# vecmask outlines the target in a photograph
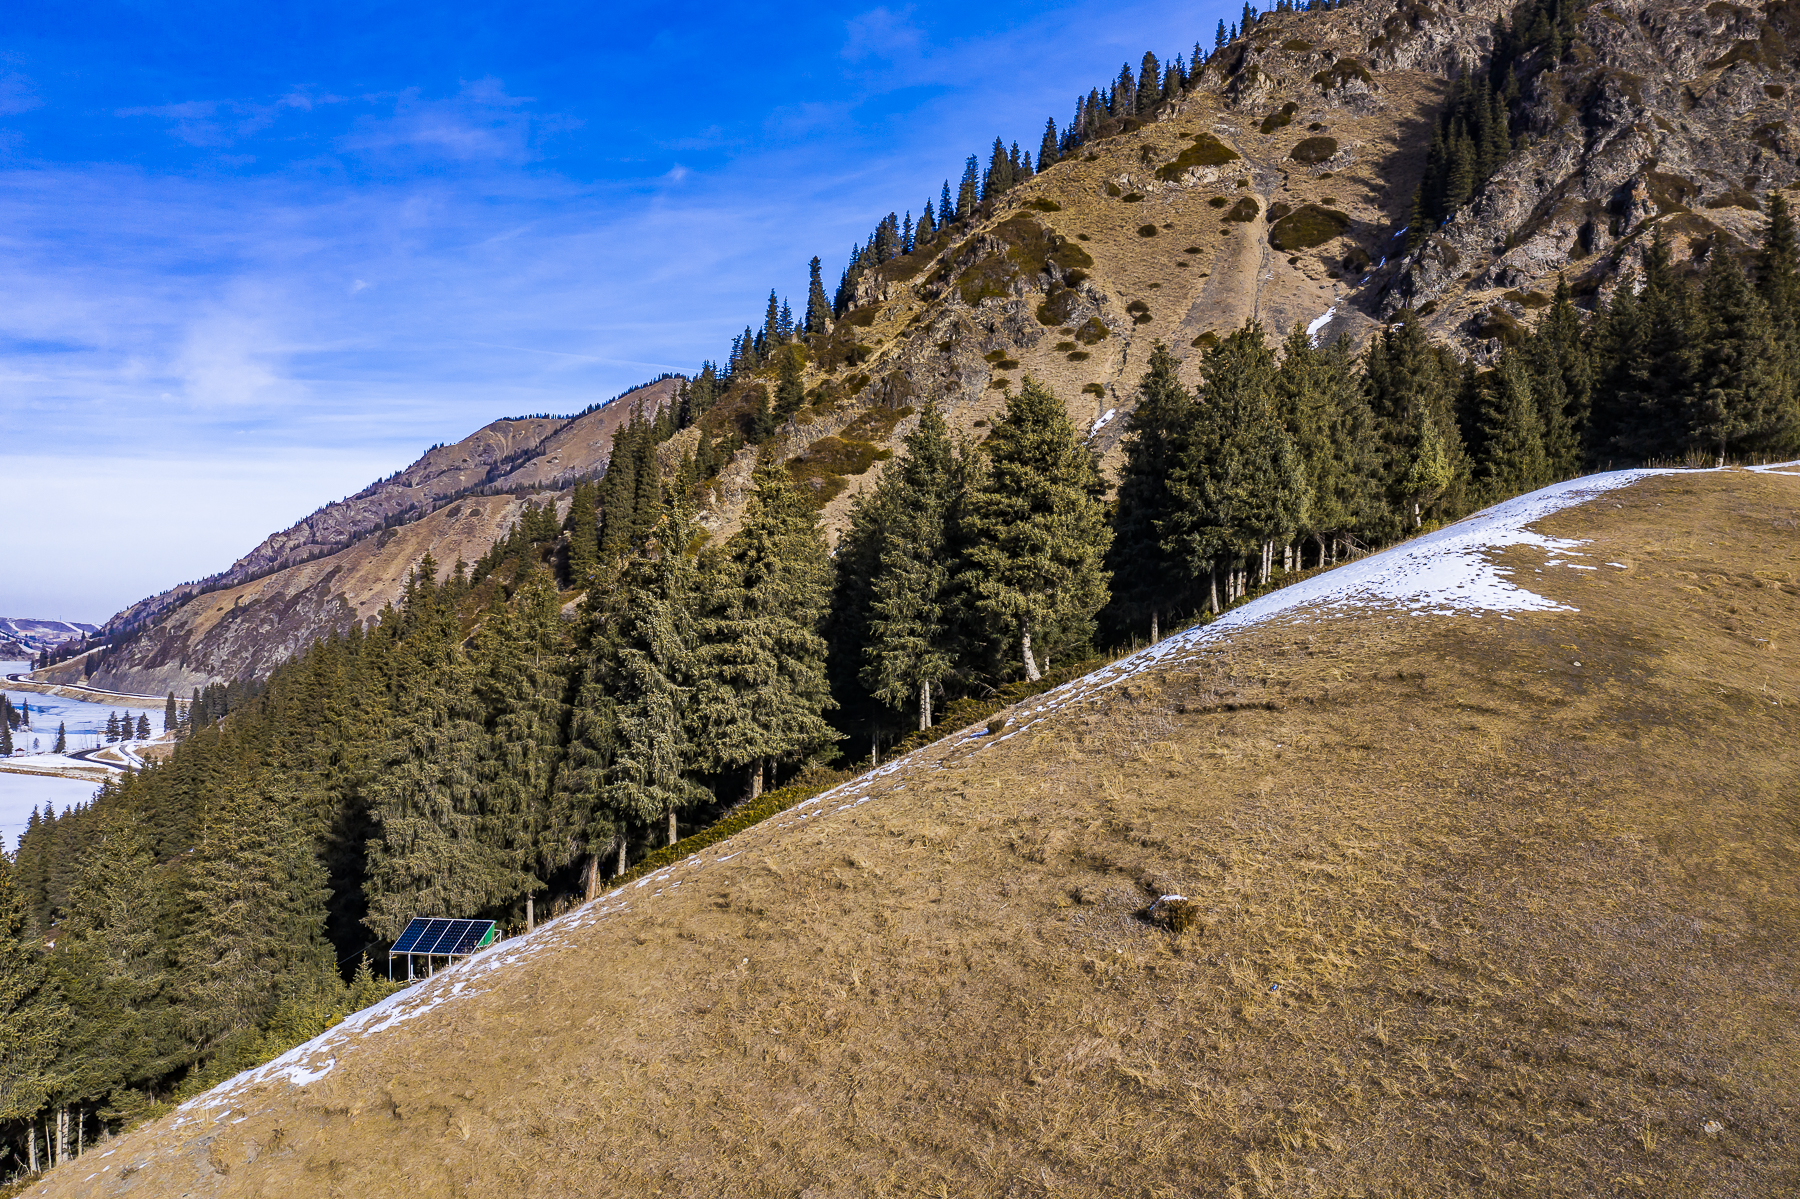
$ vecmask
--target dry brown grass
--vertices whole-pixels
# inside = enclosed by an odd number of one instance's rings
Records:
[[[1365,615],[1270,625],[994,741],[961,741],[928,749],[863,808],[771,822],[719,848],[739,856],[704,868],[502,976],[500,985],[362,1044],[310,1088],[271,1087],[197,1129],[153,1125],[116,1147],[118,1165],[166,1154],[110,1192],[149,1195],[604,1195],[1005,1196],[1768,1195],[1800,1193],[1797,1135],[1800,796],[1792,751],[1800,689],[1796,482],[1735,473],[1649,481],[1547,522],[1548,532],[1592,538],[1590,572],[1544,566],[1540,550],[1506,551],[1522,582],[1581,610],[1504,619]],[[1139,914],[1158,893],[1189,897],[1199,920],[1175,936]],[[100,1194],[91,1156],[54,1180],[47,1194]]]

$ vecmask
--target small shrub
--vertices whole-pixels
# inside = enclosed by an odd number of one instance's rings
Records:
[[[1104,186],[1104,190],[1107,195],[1114,198],[1119,198],[1123,196],[1123,189],[1117,184],[1111,181],[1107,181]]]
[[[991,380],[988,386],[989,390],[1004,390],[1010,388],[1010,380],[1004,376],[998,376]]]
[[[1055,344],[1054,349],[1059,352],[1069,352],[1077,349],[1077,344],[1072,341],[1060,341]]]
[[[1279,220],[1293,211],[1292,206],[1284,202],[1277,202],[1268,207],[1268,218],[1271,222]]]
[[[1135,300],[1127,305],[1126,311],[1132,315],[1134,324],[1148,324],[1152,319],[1147,303],[1141,300]]]
[[[1090,394],[1100,397],[1104,397],[1105,393],[1105,389],[1103,385],[1098,383],[1088,383],[1083,386],[1081,390],[1082,394]]]
[[[1179,182],[1190,168],[1216,166],[1240,159],[1240,155],[1209,133],[1202,132],[1194,135],[1193,144],[1183,150],[1173,161],[1159,169],[1156,173],[1158,179],[1165,182]]]
[[[1009,724],[1009,718],[1003,714],[996,714],[987,721],[986,729],[989,736],[999,735]]]
[[[1152,238],[1157,236],[1159,231],[1154,224],[1147,224],[1140,226],[1137,231],[1138,236],[1146,238]]]
[[[1208,205],[1216,209],[1225,208],[1229,203],[1228,198],[1221,196],[1214,196],[1208,200]]]
[[[1105,339],[1110,332],[1105,324],[1096,317],[1091,317],[1078,328],[1076,335],[1077,340],[1086,345],[1093,345]]]
[[[1313,47],[1312,43],[1299,38],[1292,38],[1282,44],[1282,49],[1289,52],[1298,53],[1307,53],[1312,51]]]
[[[1141,202],[1144,198],[1143,194],[1134,192],[1123,195],[1122,200],[1125,203],[1134,203]]]
[[[1037,197],[1027,202],[1025,206],[1047,213],[1061,211],[1063,206],[1045,197]]]
[[[1269,236],[1270,243],[1277,251],[1290,252],[1307,249],[1322,245],[1347,232],[1350,226],[1350,219],[1343,213],[1309,203],[1272,225]]]
[[[1306,165],[1316,165],[1330,159],[1338,152],[1339,144],[1336,139],[1328,136],[1314,136],[1300,141],[1290,152],[1289,158]]]
[[[1515,289],[1503,293],[1503,299],[1517,303],[1528,309],[1538,309],[1549,307],[1553,302],[1551,298],[1538,291],[1523,293]]]
[[[1225,215],[1224,220],[1231,222],[1247,223],[1256,219],[1261,210],[1256,200],[1245,196],[1237,202]]]
[[[1088,360],[1092,355],[1086,351],[1075,351],[1066,355],[1069,362],[1080,362]]]
[[[1194,348],[1213,348],[1219,344],[1219,339],[1215,332],[1207,331],[1194,338],[1190,344]]]
[[[1265,117],[1260,124],[1260,132],[1266,135],[1290,124],[1298,110],[1298,104],[1289,101],[1279,109]]]
[[[1201,247],[1193,246],[1185,247],[1182,253],[1190,255],[1198,255],[1202,253]]]

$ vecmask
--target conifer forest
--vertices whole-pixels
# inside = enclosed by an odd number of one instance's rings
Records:
[[[1608,302],[1586,309],[1563,286],[1529,333],[1482,363],[1431,342],[1406,311],[1359,349],[1249,322],[1177,349],[1158,345],[1135,386],[1122,467],[1109,479],[1058,394],[1027,376],[978,440],[956,436],[928,396],[878,415],[912,430],[830,548],[800,463],[775,452],[782,424],[821,395],[802,386],[805,365],[846,353],[835,333],[862,272],[954,237],[1011,185],[1186,88],[1198,66],[1237,32],[1221,28],[1213,50],[1132,71],[1082,97],[1066,129],[1050,120],[1035,158],[999,141],[921,211],[883,218],[829,297],[816,259],[800,313],[771,293],[763,320],[681,385],[674,402],[619,429],[606,473],[578,484],[566,509],[537,503],[476,563],[421,561],[400,600],[371,623],[315,643],[264,679],[214,686],[166,710],[181,738],[169,760],[110,782],[86,808],[34,816],[14,861],[0,856],[0,1139],[21,1163],[133,1122],[294,1045],[390,992],[382,953],[415,914],[492,918],[511,931],[582,901],[642,858],[797,780],[831,779],[918,739],[1001,689],[1049,685],[1054,673],[1209,619],[1249,596],[1558,480],[1611,467],[1785,455],[1800,450],[1800,244],[1782,196],[1771,194],[1762,244],[1741,258],[1716,252],[1699,272],[1653,241]],[[1468,199],[1507,152],[1513,59],[1565,35],[1561,6],[1530,5],[1520,34],[1453,92],[1437,127],[1412,223],[1422,229]],[[740,526],[711,538],[695,521],[709,484],[744,447],[763,448]],[[669,440],[695,426],[698,448],[675,457]],[[143,718],[113,735],[149,735]]]

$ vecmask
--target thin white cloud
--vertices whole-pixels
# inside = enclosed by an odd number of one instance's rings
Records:
[[[885,7],[876,7],[846,21],[846,39],[840,55],[848,61],[860,61],[871,58],[890,59],[909,57],[917,54],[924,42],[924,34],[911,22],[912,8],[908,8],[895,12]]]
[[[0,70],[0,115],[17,115],[40,107],[42,102],[31,79],[16,71]]]

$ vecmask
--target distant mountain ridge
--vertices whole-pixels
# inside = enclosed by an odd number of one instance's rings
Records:
[[[277,532],[220,574],[148,597],[114,616],[97,632],[108,644],[97,654],[51,667],[38,677],[57,682],[91,681],[96,686],[146,693],[177,691],[249,675],[260,676],[317,638],[347,629],[351,621],[371,618],[399,594],[411,569],[429,553],[447,572],[459,558],[473,563],[508,529],[533,494],[553,502],[557,490],[605,470],[615,431],[637,414],[651,418],[672,399],[682,379],[666,375],[571,418],[539,416],[494,421],[457,443],[432,447],[410,466]]]
[[[44,652],[95,634],[99,631],[96,626],[84,623],[20,618],[0,618],[0,658],[24,661]]]
[[[290,527],[272,535],[221,573],[182,585],[133,604],[107,621],[103,629],[109,637],[129,632],[199,594],[244,583],[279,570],[336,553],[369,534],[430,512],[433,507],[479,491],[512,492],[535,487],[556,488],[604,468],[613,431],[629,413],[644,407],[652,412],[671,396],[680,379],[672,375],[631,390],[573,417],[536,416],[495,420],[457,443],[434,446],[408,467],[344,499],[326,505]]]

